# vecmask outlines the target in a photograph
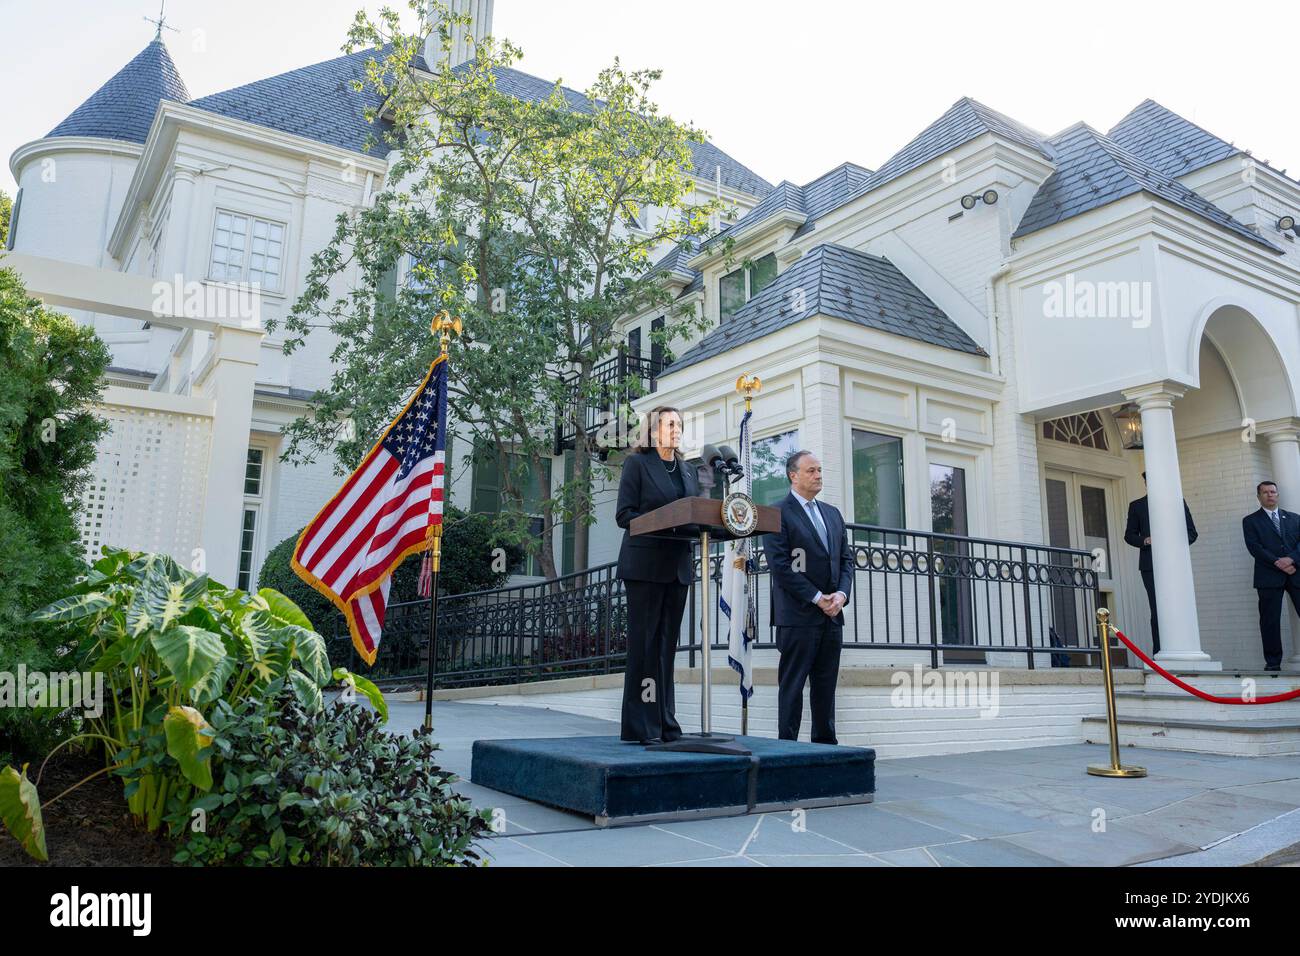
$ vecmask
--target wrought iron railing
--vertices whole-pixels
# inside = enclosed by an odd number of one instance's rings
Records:
[[[1034,667],[1100,662],[1092,622],[1099,601],[1098,578],[1091,552],[1031,544],[859,525],[848,525],[855,566],[853,589],[845,609],[844,652],[879,651],[869,660],[891,665],[963,663]],[[545,582],[439,599],[438,687],[502,684],[622,671],[626,649],[626,597],[612,563]],[[352,655],[348,664],[381,679],[419,676],[427,667],[428,605],[421,601],[389,607],[379,659],[371,672]],[[762,550],[757,557],[758,648],[776,647],[770,609],[771,576]],[[697,587],[692,585],[679,648],[695,667],[699,650]],[[721,650],[728,643],[724,623],[715,601],[711,613],[712,646]],[[345,630],[332,638],[331,659],[336,665],[350,659],[350,644]],[[722,544],[709,548],[714,597],[721,580]]]
[[[652,357],[621,353],[595,366],[589,379],[594,394],[580,395],[578,389],[579,376],[571,373],[565,380],[569,396],[566,404],[557,409],[556,440],[556,455],[575,447],[577,434],[574,422],[582,421],[586,433],[597,432],[637,398],[656,391],[657,378],[665,363]]]

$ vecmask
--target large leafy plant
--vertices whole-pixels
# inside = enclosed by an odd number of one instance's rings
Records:
[[[453,776],[434,763],[438,747],[427,733],[396,735],[383,730],[383,712],[338,700],[323,713],[313,713],[285,689],[271,707],[218,702],[212,713],[216,786],[187,803],[177,802],[168,818],[175,832],[189,831],[175,860],[193,865],[431,866],[473,865],[481,859],[472,844],[490,831],[490,816],[451,791]]]
[[[85,718],[81,732],[60,744],[46,757],[75,742],[95,742],[102,746],[106,767],[93,776],[111,772],[124,779],[124,793],[132,816],[151,831],[159,828],[170,803],[212,789],[212,731],[204,714],[218,701],[261,700],[283,686],[311,713],[322,710],[322,687],[334,679],[349,683],[382,705],[382,697],[372,683],[341,670],[330,672],[324,640],[296,604],[269,588],[253,594],[227,587],[184,568],[167,556],[104,548],[105,554],[69,595],[32,614],[32,621],[65,626],[77,648],[69,658],[81,671],[103,676],[104,698],[101,716]],[[23,769],[0,771],[0,818],[33,856],[45,860],[44,834],[36,788]]]

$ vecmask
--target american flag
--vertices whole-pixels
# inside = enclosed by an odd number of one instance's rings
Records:
[[[427,548],[435,527],[442,524],[446,447],[447,365],[445,356],[435,361],[421,386],[353,474],[302,533],[295,549],[291,567],[309,584],[326,597],[345,615],[357,653],[373,666],[381,639],[392,572],[409,556]]]

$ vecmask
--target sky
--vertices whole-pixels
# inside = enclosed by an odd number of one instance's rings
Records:
[[[1217,8],[1210,17],[1190,3],[1094,0],[1087,3],[945,2],[934,0],[905,3],[749,0],[496,0],[494,33],[524,48],[521,69],[582,89],[617,55],[626,67],[655,67],[665,72],[654,93],[665,112],[703,128],[718,146],[774,184],[786,179],[802,184],[847,160],[875,169],[957,100],[968,95],[1046,134],[1083,121],[1105,132],[1147,96],[1291,174],[1300,177],[1300,132],[1292,51],[1282,39],[1299,33],[1300,3],[1263,1],[1236,18]],[[8,38],[0,65],[0,190],[16,192],[7,158],[22,144],[42,137],[153,39],[158,0],[0,0],[0,35]],[[168,0],[166,42],[192,95],[203,96],[338,55],[355,11],[382,5],[351,0]]]

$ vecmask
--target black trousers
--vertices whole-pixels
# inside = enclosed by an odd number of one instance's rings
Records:
[[[637,741],[661,738],[666,742],[680,738],[682,730],[674,714],[674,666],[682,619],[689,588],[677,582],[664,583],[626,580],[628,645],[621,718],[621,740]]]
[[[1300,612],[1300,583],[1293,576],[1285,587],[1257,589],[1259,600],[1260,628],[1265,661],[1268,666],[1280,665],[1283,653],[1280,628],[1284,594],[1289,594],[1294,607]]]
[[[1153,571],[1144,570],[1140,572],[1148,598],[1151,616],[1151,627],[1153,643],[1153,656],[1160,652],[1160,645],[1157,603],[1154,576]]]
[[[842,645],[842,627],[829,619],[824,624],[794,627],[776,627],[776,640],[780,656],[778,671],[778,730],[780,739],[797,740],[802,720],[804,685],[809,682],[812,720],[811,739],[813,743],[838,744],[835,729],[835,696]]]

